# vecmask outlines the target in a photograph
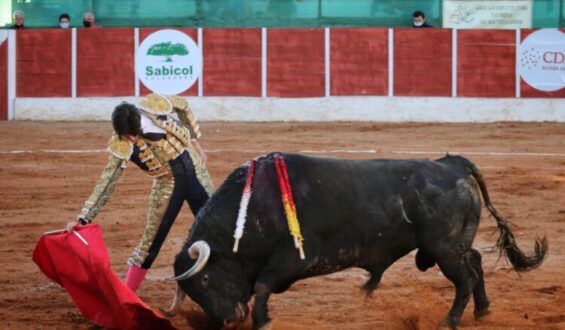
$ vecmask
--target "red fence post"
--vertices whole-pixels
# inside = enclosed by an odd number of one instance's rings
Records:
[[[384,96],[388,94],[388,28],[331,28],[330,61],[331,95],[380,95]]]
[[[398,28],[394,31],[394,96],[452,96],[452,32],[448,29],[428,29]]]
[[[17,79],[16,97],[71,97],[71,29],[42,29],[34,30],[19,30],[16,35],[16,61]]]
[[[267,36],[267,97],[324,97],[325,91],[324,28],[314,29],[268,29]]]
[[[98,29],[77,29],[77,96],[129,96],[134,95],[134,41],[132,28],[100,28]]]
[[[458,75],[457,88],[457,95],[464,97],[515,97],[516,64],[515,30],[458,30],[458,62],[457,69]]]
[[[238,29],[206,28],[203,32],[203,51],[205,55],[203,69],[204,96],[261,96],[261,29]]]

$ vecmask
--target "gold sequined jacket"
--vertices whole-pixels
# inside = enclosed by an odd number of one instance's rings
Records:
[[[187,151],[193,162],[197,177],[207,192],[211,194],[214,188],[209,176],[204,162],[190,141],[199,139],[201,135],[196,119],[186,100],[177,96],[166,97],[155,94],[151,94],[141,100],[139,108],[142,115],[148,118],[158,127],[165,131],[165,137],[157,140],[146,138],[142,136],[134,143],[125,138],[121,138],[114,132],[109,140],[107,149],[109,153],[108,162],[102,173],[101,177],[90,196],[86,201],[77,218],[89,221],[93,220],[108,200],[114,190],[120,176],[130,160],[152,177],[157,178],[172,175],[169,162]]]

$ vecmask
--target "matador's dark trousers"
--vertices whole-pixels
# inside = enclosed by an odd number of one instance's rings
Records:
[[[159,177],[154,179],[149,202],[150,206],[144,233],[139,244],[128,261],[128,265],[135,265],[145,269],[149,269],[157,256],[170,230],[182,207],[184,200],[188,203],[195,217],[200,209],[208,199],[212,192],[213,188],[209,175],[202,162],[196,165],[200,168],[196,168],[188,152],[185,152],[170,162],[172,174]]]

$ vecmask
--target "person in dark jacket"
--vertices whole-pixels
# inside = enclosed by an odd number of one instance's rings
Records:
[[[426,20],[425,15],[423,11],[418,10],[414,12],[412,16],[413,18],[413,27],[416,28],[420,28],[433,27],[427,23],[426,24]]]

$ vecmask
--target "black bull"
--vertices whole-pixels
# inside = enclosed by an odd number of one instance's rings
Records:
[[[295,154],[284,154],[304,242],[305,260],[301,260],[289,231],[283,209],[273,154],[257,159],[252,198],[249,205],[245,230],[237,253],[232,252],[234,230],[243,189],[247,176],[247,166],[240,166],[230,175],[199,213],[183,248],[176,258],[174,268],[179,286],[174,306],[187,294],[214,320],[222,324],[229,324],[244,320],[249,312],[247,302],[255,295],[252,317],[254,328],[268,327],[270,321],[267,304],[270,294],[284,292],[297,280],[359,266],[368,271],[371,276],[362,288],[368,295],[376,288],[385,270],[400,258],[417,248],[416,265],[421,272],[437,264],[445,276],[454,283],[456,294],[453,304],[444,322],[451,327],[457,327],[469,298],[473,295],[476,318],[488,313],[489,302],[485,290],[480,253],[471,247],[479,224],[482,196],[486,206],[496,220],[500,233],[497,245],[517,271],[536,268],[544,259],[548,246],[545,237],[536,239],[534,256],[526,256],[518,247],[506,222],[491,204],[484,180],[475,165],[463,157],[449,156],[436,160],[351,160],[317,157]]]

